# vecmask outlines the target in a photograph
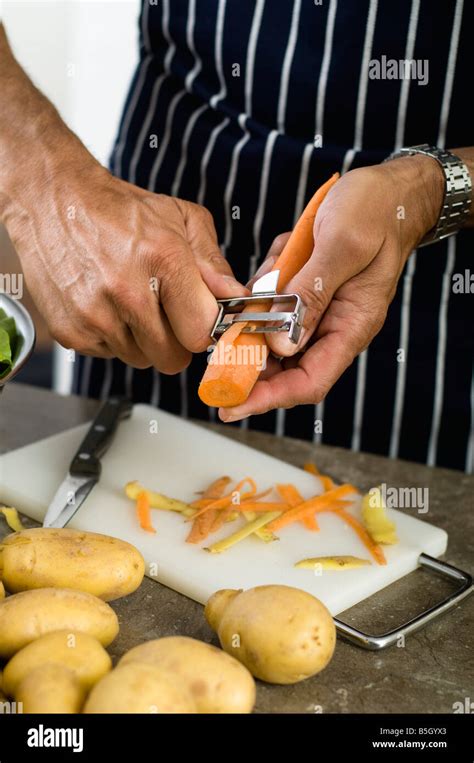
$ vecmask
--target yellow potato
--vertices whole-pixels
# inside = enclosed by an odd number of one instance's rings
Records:
[[[101,644],[94,638],[84,633],[65,630],[61,630],[44,635],[26,646],[14,655],[5,667],[3,675],[3,689],[9,696],[15,696],[20,685],[28,675],[32,673],[36,668],[51,663],[68,668],[74,675],[83,689],[87,691],[111,669],[111,658]]]
[[[371,538],[377,543],[388,545],[392,545],[398,543],[395,523],[388,519],[386,512],[386,508],[381,490],[377,487],[372,489],[362,497],[362,515],[363,521]]]
[[[53,663],[47,663],[37,667],[22,680],[17,688],[15,698],[17,702],[21,704],[22,712],[26,714],[51,714],[62,713],[75,714],[80,713],[86,695],[86,691],[72,670],[62,665]]]
[[[7,536],[0,545],[0,572],[6,588],[13,593],[33,589],[54,587],[75,589],[87,592],[107,601],[127,595],[137,589],[143,579],[145,567],[144,559],[134,546],[119,539],[105,535],[69,529],[33,528]]]
[[[194,511],[190,505],[178,500],[153,491],[148,490],[142,487],[137,481],[126,483],[125,488],[125,492],[128,497],[133,500],[136,500],[141,492],[145,492],[150,503],[150,507],[153,508],[184,513],[188,515],[194,513]]]
[[[5,597],[5,589],[3,584],[1,580],[0,583],[0,600],[3,600]]]
[[[146,642],[132,649],[121,658],[119,666],[132,663],[149,664],[170,672],[180,686],[184,686],[190,691],[199,713],[250,713],[255,703],[255,683],[249,671],[234,658],[214,646],[192,638],[176,636],[163,638]]]
[[[254,676],[269,683],[284,684],[296,683],[318,673],[329,663],[334,651],[336,639],[336,630],[330,613],[320,601],[305,591],[283,585],[268,585],[254,588],[243,592],[227,590],[218,591],[209,600],[205,609],[205,615],[210,625],[216,630],[223,649],[244,664]]]
[[[9,527],[15,532],[23,530],[23,526],[17,510],[12,507],[4,507],[6,506],[0,508],[0,512],[4,515],[6,521]]]
[[[196,713],[196,707],[192,698],[187,689],[174,680],[173,676],[152,665],[132,662],[116,668],[95,685],[86,702],[83,712],[91,714],[105,713],[178,714]]]
[[[304,559],[294,564],[295,568],[308,569],[319,569],[331,571],[335,571],[355,569],[365,566],[369,566],[372,564],[369,560],[360,558],[353,556],[348,555],[344,556],[325,556]]]
[[[0,601],[0,657],[8,658],[32,641],[49,632],[64,629],[83,632],[95,637],[105,646],[112,642],[119,630],[117,616],[111,607],[100,599],[85,592],[68,589],[45,588],[15,594]]]

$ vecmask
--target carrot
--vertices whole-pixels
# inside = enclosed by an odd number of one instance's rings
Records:
[[[315,516],[306,516],[308,517],[304,517],[302,521],[306,529],[310,530],[311,531],[319,531],[320,528]]]
[[[217,510],[212,510],[194,520],[191,529],[186,539],[186,543],[198,543],[204,540],[209,535],[212,525],[218,514]]]
[[[322,484],[325,492],[335,488],[335,484],[329,476],[321,474],[319,470],[316,465],[312,462],[308,462],[304,464],[303,469],[308,472],[313,474],[318,477]]]
[[[334,510],[334,514],[338,516],[350,526],[352,527],[368,550],[379,565],[386,565],[387,563],[385,556],[382,549],[378,544],[374,542],[365,528],[356,518],[343,509]]]
[[[314,497],[290,509],[270,523],[267,529],[273,532],[282,528],[293,522],[302,520],[306,516],[312,516],[316,511],[326,509],[337,500],[348,494],[355,492],[355,488],[351,485],[347,484],[338,487],[319,496]]]
[[[242,501],[242,496],[244,496],[248,499],[255,496],[257,488],[255,481],[251,477],[247,477],[238,482],[233,491],[215,500],[210,502],[205,499],[194,502],[194,504],[201,504],[201,507],[196,514],[193,515],[192,519],[195,520],[203,514],[210,510],[227,508],[228,505],[233,502],[234,493],[239,493],[240,499],[238,506]],[[250,490],[240,493],[241,489],[246,482],[248,482],[250,486]],[[233,504],[235,509],[236,504]]]
[[[217,479],[208,486],[201,494],[201,498],[194,501],[190,504],[192,507],[196,507],[200,503],[207,500],[208,501],[217,499],[221,497],[225,489],[231,481],[231,478],[228,476],[224,476]]]
[[[157,533],[151,522],[150,503],[149,497],[147,491],[141,491],[136,498],[136,510],[140,525],[145,531],[152,533]]]
[[[227,494],[220,498],[212,499],[199,499],[193,502],[191,505],[193,508],[206,511],[210,509],[218,509],[225,508],[228,504],[230,499]],[[194,514],[193,519],[205,512],[200,511]]]
[[[187,543],[198,543],[205,539],[209,533],[212,525],[217,516],[217,510],[210,510],[206,515],[195,518],[195,514],[193,517],[193,525],[186,539]],[[209,485],[203,493],[201,499],[190,504],[195,507],[202,502],[208,504],[220,498],[225,489],[231,481],[231,477],[225,476],[219,478]]]
[[[288,504],[285,502],[261,502],[245,501],[239,505],[235,505],[231,508],[245,512],[247,511],[252,512],[279,511],[283,512],[289,508]]]
[[[333,481],[329,476],[320,474],[319,478],[323,485],[324,491],[326,492],[331,490],[335,487],[335,483]]]
[[[292,484],[277,484],[276,489],[281,497],[290,507],[294,507],[304,502],[304,499],[299,492],[296,487]]]
[[[206,404],[213,407],[230,407],[239,405],[246,401],[258,378],[268,351],[265,335],[261,333],[241,334],[247,323],[242,322],[231,325],[220,338],[216,347],[217,361],[208,364],[198,391],[200,399]],[[310,258],[314,245],[313,230],[315,218],[319,207],[330,189],[338,179],[340,174],[336,173],[318,189],[304,210],[272,270],[279,270],[278,289],[280,293]],[[252,304],[242,311],[263,312],[270,310],[272,300],[258,305]],[[222,357],[226,362],[219,362]],[[243,357],[247,362],[241,362]]]
[[[215,513],[218,514],[214,518],[210,528],[210,533],[214,533],[218,531],[223,525],[227,520],[235,509],[234,505],[231,504],[224,509]]]
[[[295,486],[291,484],[277,484],[276,488],[283,500],[291,507],[296,507],[305,501]],[[301,521],[307,530],[315,531],[319,531],[319,526],[315,517],[313,516],[305,516]]]
[[[267,489],[266,490],[259,493],[255,493],[252,497],[241,500],[241,505],[245,505],[246,501],[255,502],[260,499],[264,497],[265,497],[270,493],[272,492],[273,488],[271,487]]]

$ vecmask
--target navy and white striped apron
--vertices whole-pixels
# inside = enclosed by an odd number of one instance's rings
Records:
[[[473,118],[465,103],[471,97],[473,6],[460,0],[439,3],[423,0],[239,0],[144,0],[140,20],[140,60],[131,85],[110,164],[113,173],[144,188],[204,204],[213,214],[220,244],[238,279],[246,283],[277,234],[291,229],[309,196],[334,172],[381,162],[396,146],[426,143],[453,148],[474,144]],[[473,268],[474,232],[462,231],[458,236],[415,252],[408,262],[383,330],[345,373],[321,405],[269,412],[236,425],[412,460],[472,471],[474,458],[473,294],[453,294],[452,276]],[[216,415],[198,399],[197,388],[207,360],[203,353],[182,374],[172,377],[150,370],[135,370],[116,360],[82,359],[76,381],[77,392],[97,397],[123,392],[183,416],[211,419]],[[429,60],[429,83],[422,85],[411,79],[371,79],[368,75],[369,62],[383,58]],[[313,434],[315,418],[323,421],[322,433]],[[396,361],[399,348],[405,349],[405,362]]]

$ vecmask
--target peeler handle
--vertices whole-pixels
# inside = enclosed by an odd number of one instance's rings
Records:
[[[459,582],[460,586],[452,593],[434,605],[395,629],[379,635],[371,635],[353,627],[336,618],[334,620],[338,634],[343,638],[358,646],[368,650],[380,650],[392,645],[401,637],[415,632],[423,627],[429,622],[455,606],[474,591],[472,576],[468,573],[440,560],[423,553],[419,558],[419,566]]]

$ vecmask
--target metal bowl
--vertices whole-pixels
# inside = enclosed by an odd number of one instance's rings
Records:
[[[4,309],[7,315],[12,317],[15,321],[16,327],[20,338],[15,353],[12,369],[4,376],[0,380],[0,393],[3,386],[15,376],[21,369],[27,361],[32,353],[35,345],[36,335],[35,326],[29,313],[23,305],[18,300],[8,296],[4,293],[0,293],[0,308]]]

